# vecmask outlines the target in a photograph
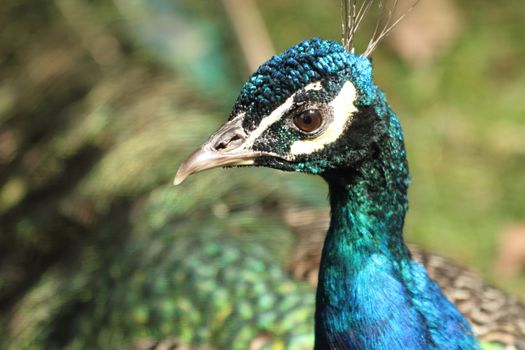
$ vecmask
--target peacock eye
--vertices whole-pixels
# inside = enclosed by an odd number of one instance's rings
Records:
[[[311,109],[303,112],[293,118],[293,122],[296,127],[301,131],[307,133],[313,133],[317,131],[322,126],[323,122],[323,116],[321,111],[315,109]]]

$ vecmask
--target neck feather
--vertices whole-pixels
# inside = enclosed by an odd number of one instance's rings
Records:
[[[400,126],[395,125],[399,133],[390,134],[378,142],[378,152],[355,167],[324,175],[329,184],[331,211],[331,222],[323,250],[317,296],[316,325],[316,349],[435,349],[442,348],[477,349],[476,341],[468,324],[453,305],[443,295],[435,283],[429,279],[424,268],[412,260],[403,240],[402,233],[407,204],[408,171]],[[449,347],[456,339],[458,347]],[[394,116],[393,123],[399,123]]]

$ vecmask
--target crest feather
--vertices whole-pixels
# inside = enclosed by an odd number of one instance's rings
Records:
[[[378,17],[374,32],[368,44],[367,49],[363,52],[362,56],[369,57],[381,41],[413,10],[420,0],[414,0],[410,7],[400,15],[396,15],[396,9],[400,0],[341,0],[342,6],[342,41],[344,48],[350,52],[355,52],[355,48],[353,43],[355,35],[367,14],[375,3],[377,5]]]

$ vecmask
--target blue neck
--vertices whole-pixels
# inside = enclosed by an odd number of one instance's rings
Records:
[[[323,250],[317,295],[316,324],[316,350],[338,349],[478,349],[478,345],[468,324],[453,305],[445,297],[437,286],[428,276],[424,267],[412,260],[403,240],[402,233],[407,204],[408,170],[401,136],[397,138],[387,137],[382,142],[388,143],[390,152],[382,152],[380,147],[373,159],[364,160],[357,170],[348,169],[325,175],[329,185],[331,208],[331,222]]]

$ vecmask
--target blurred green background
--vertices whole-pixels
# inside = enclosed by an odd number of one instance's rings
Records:
[[[32,1],[2,0],[0,11],[0,314],[13,315],[8,322],[24,331],[70,304],[100,297],[92,274],[111,274],[114,266],[141,262],[129,255],[137,236],[147,243],[151,233],[173,224],[175,238],[198,234],[205,220],[212,229],[229,231],[245,245],[263,245],[275,254],[274,258],[285,265],[296,241],[282,212],[296,207],[326,212],[326,186],[318,179],[304,175],[291,175],[263,169],[215,170],[199,175],[176,189],[170,185],[180,161],[226,119],[234,98],[256,63],[306,38],[317,37],[340,40],[339,0],[190,1],[186,0],[72,0]],[[518,0],[487,1],[471,0],[425,0],[373,55],[376,83],[384,90],[404,126],[413,181],[406,230],[408,240],[477,270],[490,282],[525,298],[525,6]],[[366,47],[372,24],[365,25],[357,40],[357,49]],[[16,315],[27,306],[34,312],[35,324]],[[129,258],[119,256],[124,250]]]

